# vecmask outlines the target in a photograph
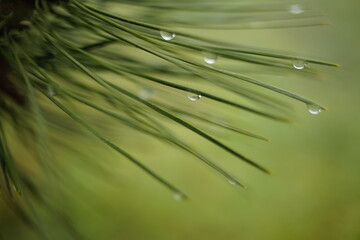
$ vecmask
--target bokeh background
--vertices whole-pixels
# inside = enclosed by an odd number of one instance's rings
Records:
[[[291,75],[273,77],[273,83],[289,90],[299,93],[328,107],[329,111],[315,116],[308,114],[304,106],[293,102],[296,122],[288,125],[260,119],[244,119],[246,125],[271,139],[270,144],[226,133],[221,135],[232,146],[241,150],[272,170],[273,176],[265,175],[192,136],[179,133],[186,140],[207,149],[207,153],[230,169],[247,184],[248,189],[241,189],[223,180],[213,171],[181,151],[154,143],[135,134],[130,136],[124,131],[109,128],[109,132],[118,134],[121,141],[134,151],[138,150],[136,155],[190,195],[190,201],[175,201],[169,192],[131,164],[119,159],[117,155],[90,137],[79,142],[73,138],[83,156],[75,152],[63,152],[60,147],[55,154],[58,159],[67,159],[61,162],[61,184],[48,179],[43,183],[47,202],[59,211],[51,214],[40,205],[34,206],[47,224],[50,231],[61,239],[69,239],[60,226],[69,224],[83,234],[85,239],[102,240],[169,240],[192,239],[221,240],[230,239],[253,240],[298,240],[303,239],[360,240],[360,126],[359,92],[360,60],[360,2],[353,0],[340,1],[332,0],[315,0],[307,3],[311,7],[323,11],[329,20],[329,25],[317,27],[286,29],[248,30],[221,33],[222,37],[235,42],[296,53],[341,64],[341,69],[323,68],[317,80]],[[0,226],[3,239],[37,239],[37,235],[17,219],[5,205],[1,203]],[[52,214],[64,215],[64,222],[51,218]],[[209,36],[219,37],[219,33],[207,32]]]

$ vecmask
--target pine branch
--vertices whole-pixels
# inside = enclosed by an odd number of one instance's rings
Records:
[[[229,106],[235,111],[285,123],[292,122],[284,109],[290,103],[277,99],[278,94],[306,104],[310,114],[318,114],[327,108],[300,95],[267,83],[267,79],[259,79],[220,63],[224,60],[253,65],[261,70],[266,68],[300,74],[314,74],[318,66],[337,67],[337,64],[305,57],[210,39],[192,33],[191,29],[221,29],[272,28],[314,26],[325,23],[322,15],[301,5],[267,4],[248,4],[232,2],[204,1],[199,0],[178,2],[172,1],[104,1],[100,3],[89,0],[39,0],[29,1],[21,0],[0,2],[0,69],[2,73],[0,97],[1,110],[0,129],[0,154],[1,178],[9,199],[15,202],[12,206],[25,223],[38,231],[43,238],[51,238],[39,219],[34,216],[33,201],[46,206],[62,223],[68,223],[67,219],[45,200],[35,180],[29,177],[29,173],[20,167],[22,159],[15,159],[13,152],[17,138],[34,143],[24,146],[23,150],[31,153],[32,167],[41,169],[38,174],[61,175],[61,169],[55,168],[50,152],[57,147],[53,142],[57,139],[49,133],[61,134],[61,131],[69,131],[83,140],[86,136],[80,127],[119,154],[119,158],[129,160],[156,181],[172,192],[177,200],[189,199],[187,195],[160,172],[155,171],[124,146],[110,139],[115,136],[106,133],[106,127],[92,124],[90,115],[82,109],[89,108],[101,115],[108,116],[115,120],[119,127],[125,127],[185,152],[193,156],[231,183],[242,187],[246,186],[238,178],[206,154],[206,150],[198,146],[193,146],[179,137],[169,125],[180,126],[183,130],[196,135],[216,147],[263,172],[270,173],[268,169],[240,151],[229,146],[223,139],[213,136],[205,127],[211,126],[267,142],[267,138],[246,129],[242,126],[209,118],[214,103],[216,113]],[[189,107],[189,102],[202,101],[208,99],[209,105],[202,108]],[[76,239],[81,238],[81,234],[69,224],[64,224]],[[184,95],[183,101],[175,101],[175,95]],[[194,56],[202,56],[202,63]],[[105,73],[111,73],[114,77],[107,77]],[[170,93],[174,101],[167,100]],[[72,145],[63,140],[62,145]],[[11,136],[10,132],[15,132],[18,136]]]

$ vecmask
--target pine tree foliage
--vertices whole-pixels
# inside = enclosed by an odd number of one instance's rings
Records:
[[[74,135],[82,136],[86,132],[119,154],[120,158],[127,159],[183,200],[189,197],[184,192],[162,176],[162,172],[156,172],[133,152],[111,140],[112,136],[92,120],[93,115],[107,116],[117,121],[118,127],[128,129],[187,152],[234,184],[245,186],[235,176],[206,154],[205,150],[184,141],[170,128],[173,124],[208,141],[216,147],[265,173],[271,173],[268,169],[207,131],[207,127],[211,126],[266,141],[265,137],[242,128],[237,124],[222,121],[211,117],[211,113],[222,113],[223,106],[230,106],[233,111],[281,122],[289,122],[286,107],[288,103],[278,99],[281,95],[304,103],[314,115],[325,110],[324,107],[304,97],[269,84],[265,78],[252,77],[252,73],[232,66],[244,64],[252,69],[293,72],[293,74],[313,74],[320,65],[332,67],[337,64],[241,45],[236,41],[224,42],[206,37],[201,34],[205,30],[299,27],[325,24],[322,15],[301,5],[243,3],[239,1],[194,1],[114,0],[110,1],[82,0],[31,0],[1,1],[1,27],[0,50],[1,85],[0,154],[2,191],[8,193],[2,196],[26,223],[39,229],[30,199],[46,204],[34,179],[37,173],[45,171],[51,175],[61,174],[52,165],[52,149],[65,144],[70,150],[77,144],[71,141]],[[16,159],[14,152],[21,148],[32,155],[31,159]],[[26,161],[36,170],[30,171],[23,165]],[[77,240],[81,236],[68,226]],[[67,142],[56,136],[67,134]],[[39,230],[40,235],[50,238],[47,233]],[[221,61],[230,63],[221,65]]]

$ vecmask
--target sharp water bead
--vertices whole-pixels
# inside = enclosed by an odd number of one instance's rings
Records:
[[[201,99],[202,95],[200,94],[189,92],[188,95],[188,99],[192,101],[199,101],[197,100]]]
[[[309,113],[315,115],[319,114],[324,110],[321,106],[314,104],[307,104],[307,106]]]
[[[238,185],[238,184],[235,180],[231,179],[228,179],[228,182],[232,185]]]
[[[204,61],[208,64],[215,64],[217,62],[218,56],[216,54],[210,53],[203,53],[204,57]]]
[[[290,6],[289,7],[289,12],[293,14],[300,14],[304,12],[304,7],[300,4],[294,4]]]
[[[233,185],[241,186],[241,187],[245,188],[247,187],[243,184],[241,182],[237,177],[233,176],[230,178],[230,177],[227,179],[230,184]]]
[[[174,33],[169,32],[165,31],[160,31],[160,34],[163,39],[167,41],[174,39],[176,36],[176,34]]]
[[[294,59],[293,61],[292,59],[292,64],[295,69],[301,70],[305,68],[307,64],[307,62],[303,60],[298,59]]]

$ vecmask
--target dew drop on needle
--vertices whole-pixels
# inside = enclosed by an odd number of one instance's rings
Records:
[[[176,35],[177,34],[165,31],[160,31],[160,34],[163,39],[167,41],[174,39]]]
[[[307,104],[307,107],[310,114],[316,115],[322,112],[323,110],[323,108],[318,105],[314,104]]]
[[[217,62],[218,56],[216,54],[210,53],[203,53],[204,59],[204,61],[208,64],[215,64]]]
[[[186,199],[186,197],[183,193],[179,192],[175,192],[173,195],[173,198],[177,201],[182,201]]]
[[[301,70],[305,68],[307,64],[307,62],[303,60],[297,59],[293,59],[292,62],[293,67],[296,69]]]
[[[189,100],[193,101],[197,101],[201,99],[202,97],[202,95],[200,94],[189,92],[187,96]]]
[[[300,4],[292,4],[294,5],[290,5],[289,8],[289,12],[293,14],[300,14],[304,12],[304,7]]]

